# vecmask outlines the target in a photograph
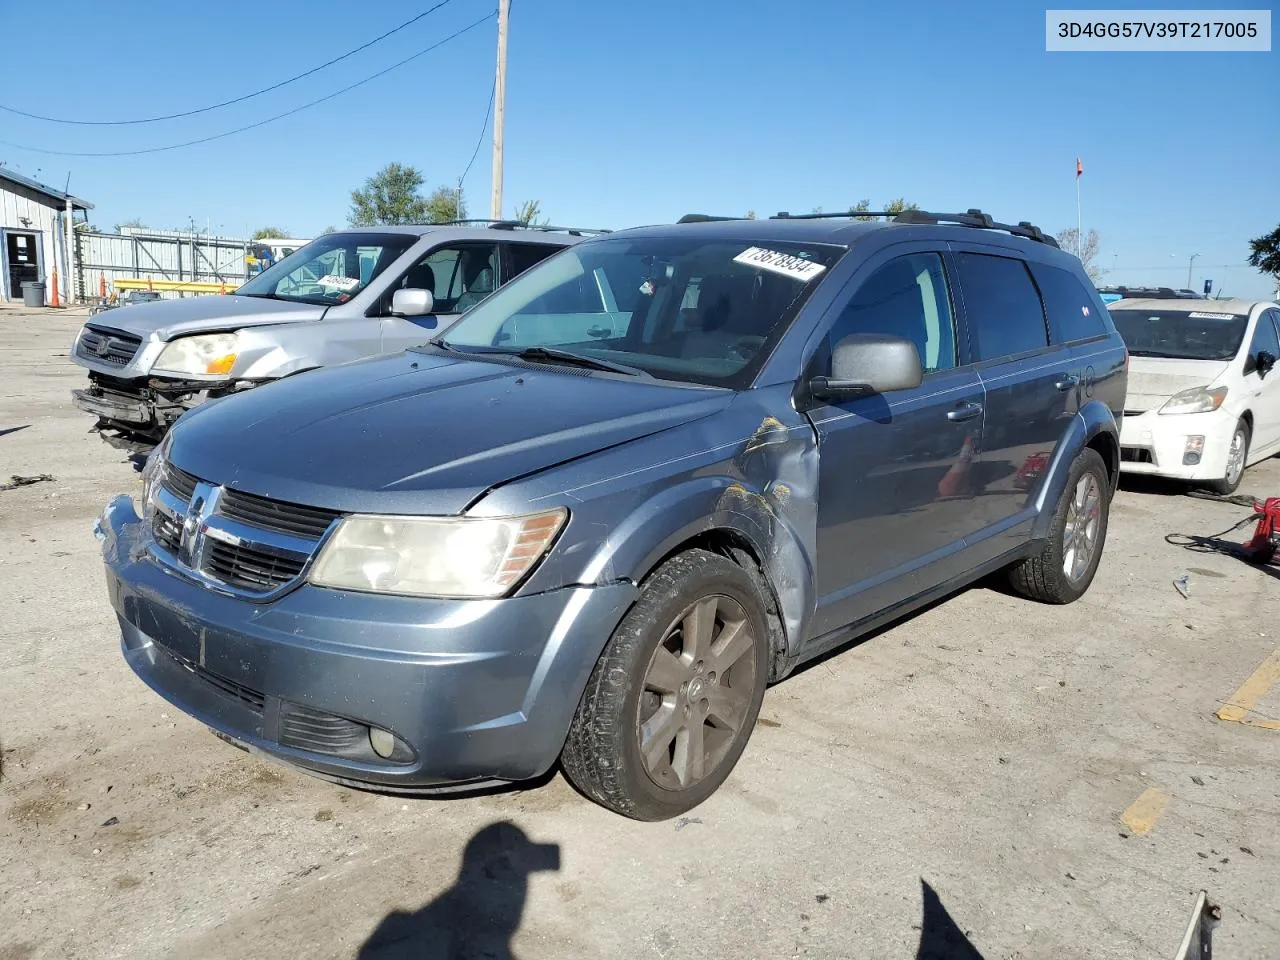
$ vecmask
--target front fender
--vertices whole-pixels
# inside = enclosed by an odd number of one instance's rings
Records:
[[[1084,448],[1092,444],[1101,435],[1108,435],[1111,439],[1108,467],[1111,473],[1113,494],[1119,475],[1118,452],[1119,430],[1114,416],[1108,405],[1096,400],[1090,400],[1083,404],[1071,420],[1055,450],[1044,480],[1034,501],[1036,517],[1032,533],[1033,539],[1045,539],[1049,534],[1057,505],[1065,489],[1072,463]]]
[[[767,587],[778,610],[783,631],[784,654],[794,656],[816,605],[812,554],[784,507],[790,492],[783,484],[771,484],[761,491],[727,475],[696,478],[660,491],[637,507],[605,537],[582,571],[582,583],[608,583],[622,578],[638,583],[681,545],[707,534],[727,534],[744,545],[760,564]]]

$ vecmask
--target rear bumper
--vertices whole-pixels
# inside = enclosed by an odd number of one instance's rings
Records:
[[[446,601],[374,596],[303,586],[267,605],[222,596],[164,570],[148,559],[141,538],[141,524],[127,496],[112,501],[99,523],[110,598],[121,625],[123,656],[137,675],[162,697],[227,738],[328,779],[394,791],[425,792],[464,783],[519,780],[539,776],[555,763],[585,684],[608,638],[636,596],[631,584],[565,588],[538,595],[494,601]],[[379,758],[368,745],[368,727],[392,732],[412,754],[400,762]]]
[[[1178,415],[1160,415],[1155,410],[1140,414],[1126,414],[1121,425],[1121,471],[1127,473],[1153,475],[1190,481],[1217,480],[1225,476],[1228,450],[1237,420],[1236,415],[1220,409],[1209,413]],[[1185,463],[1188,437],[1203,436],[1203,448],[1197,463]]]

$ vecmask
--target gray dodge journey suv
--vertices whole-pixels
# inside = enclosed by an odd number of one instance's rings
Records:
[[[1028,598],[1069,603],[1089,588],[1103,547],[1118,468],[1117,424],[1125,394],[1127,352],[1080,264],[1030,224],[1007,226],[976,211],[951,215],[910,212],[888,222],[783,215],[762,221],[701,217],[582,241],[514,279],[421,348],[307,374],[195,408],[148,460],[140,516],[128,496],[112,501],[97,526],[128,665],[157,692],[231,741],[337,782],[407,793],[537,777],[557,764],[586,796],[634,819],[666,819],[701,803],[732,771],[753,729],[767,687],[801,663],[978,578],[1001,570]]]

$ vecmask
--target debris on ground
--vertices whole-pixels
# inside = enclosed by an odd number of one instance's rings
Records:
[[[112,816],[102,823],[102,827],[108,827],[116,825],[119,823],[118,817]]]
[[[675,826],[675,830],[678,831],[691,824],[703,824],[702,820],[698,818],[686,817],[680,817]]]
[[[11,475],[9,483],[4,484],[0,484],[0,491],[7,491],[42,482],[51,482],[55,481],[55,477],[49,474],[38,474],[40,475],[27,476]]]
[[[1184,599],[1189,598],[1189,574],[1185,574],[1174,580],[1173,584]]]
[[[1192,782],[1200,786],[1205,786],[1203,779],[1197,775],[1192,775],[1191,778]]]

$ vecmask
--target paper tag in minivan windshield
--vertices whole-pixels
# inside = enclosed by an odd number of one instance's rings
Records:
[[[318,280],[318,285],[325,287],[329,287],[344,291],[350,290],[359,285],[361,281],[357,278],[352,278],[333,275],[325,275]]]
[[[807,282],[825,270],[825,266],[787,254],[763,248],[750,247],[733,258],[734,262],[757,267]]]

